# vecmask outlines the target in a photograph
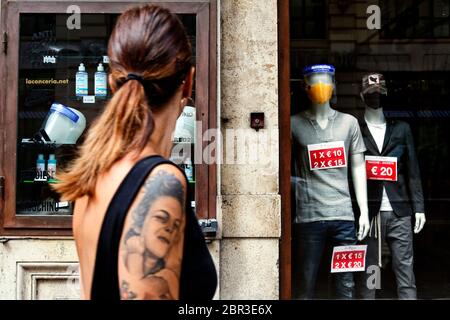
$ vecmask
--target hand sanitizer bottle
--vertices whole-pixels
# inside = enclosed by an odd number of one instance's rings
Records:
[[[76,74],[76,96],[78,97],[87,96],[88,94],[88,75],[86,71],[85,67],[83,63],[80,63],[78,70]]]
[[[46,179],[45,172],[45,161],[44,156],[43,154],[39,154],[36,163],[36,176],[35,180],[44,180]]]
[[[95,96],[102,97],[106,97],[107,95],[107,75],[105,71],[102,63],[99,63],[98,68],[97,66],[97,71],[95,74]]]
[[[49,159],[47,163],[48,179],[50,180],[54,180],[56,175],[57,159],[56,161],[55,154],[50,154],[49,157]]]
[[[187,178],[189,182],[193,182],[194,181],[193,172],[193,168],[192,163],[190,158],[187,158],[184,170]]]

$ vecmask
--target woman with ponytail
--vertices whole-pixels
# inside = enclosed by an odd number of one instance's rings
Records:
[[[119,18],[109,41],[108,51],[110,66],[109,82],[113,95],[103,112],[92,125],[75,161],[57,176],[60,182],[53,187],[61,194],[62,199],[75,202],[73,229],[79,259],[82,297],[88,299],[168,299],[201,300],[212,299],[217,285],[216,272],[197,220],[187,201],[187,180],[184,172],[168,160],[172,147],[172,135],[178,118],[190,97],[193,85],[194,69],[191,63],[191,48],[184,28],[177,16],[166,9],[152,5],[128,9]]]

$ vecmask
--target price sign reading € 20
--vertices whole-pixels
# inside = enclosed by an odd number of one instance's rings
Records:
[[[331,273],[352,272],[365,271],[365,262],[367,247],[367,245],[355,245],[353,246],[338,246],[333,248],[333,251],[331,267]]]
[[[374,180],[397,181],[397,158],[395,157],[366,156],[365,159],[366,163],[366,167],[367,179]]]
[[[308,153],[310,165],[310,170],[315,170],[345,167],[347,166],[346,155],[345,150],[345,146],[343,141],[335,141],[337,142],[324,143],[308,145]]]

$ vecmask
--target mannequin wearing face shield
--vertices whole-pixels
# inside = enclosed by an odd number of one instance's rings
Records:
[[[298,232],[300,256],[300,299],[314,299],[315,284],[320,263],[327,241],[331,240],[334,246],[352,245],[366,237],[369,231],[369,224],[367,202],[366,176],[364,162],[365,147],[357,120],[351,115],[339,112],[331,108],[330,101],[334,88],[334,67],[327,65],[314,65],[304,69],[305,89],[310,101],[309,109],[291,117],[291,122],[295,173],[293,178],[295,191],[296,213],[294,222]],[[350,299],[354,297],[354,282],[352,273],[337,273],[335,277],[335,298]],[[361,212],[358,234],[355,229],[354,217],[349,190],[348,175],[348,165],[351,172],[358,204]]]
[[[397,294],[400,299],[413,299],[417,298],[413,266],[413,254],[411,216],[415,213],[415,220],[414,233],[419,233],[425,224],[424,203],[417,158],[415,154],[413,138],[409,125],[405,122],[386,119],[383,112],[383,105],[388,92],[383,74],[373,73],[363,76],[362,83],[361,98],[365,105],[364,121],[361,122],[361,129],[367,149],[365,154],[368,171],[368,193],[369,213],[372,231],[366,241],[368,248],[366,266],[377,265],[381,266],[381,243],[386,240],[392,254],[392,265],[397,283]],[[369,299],[375,299],[375,290],[367,281],[370,275],[362,272],[357,284],[359,297]],[[394,163],[396,169],[392,177],[382,177],[377,175],[380,165],[374,168],[370,163],[383,161],[387,163]]]

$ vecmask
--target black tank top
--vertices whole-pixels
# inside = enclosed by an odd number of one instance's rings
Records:
[[[152,170],[160,164],[171,164],[177,167],[184,174],[182,170],[172,162],[167,160],[160,156],[149,156],[138,161],[123,180],[110,203],[105,216],[100,233],[97,249],[91,292],[91,300],[120,300],[120,293],[118,271],[118,255],[120,241],[127,213],[141,187]],[[217,284],[217,273],[197,219],[187,200],[186,202],[186,218],[183,253],[180,280],[180,300],[199,301],[213,299]]]

